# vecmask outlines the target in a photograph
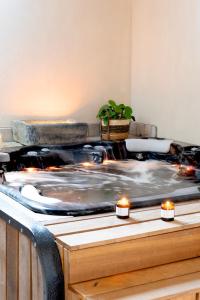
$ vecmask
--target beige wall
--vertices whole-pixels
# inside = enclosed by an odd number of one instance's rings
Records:
[[[135,108],[137,119],[138,121],[154,123],[158,125],[159,135],[162,136],[190,142],[200,144],[200,0],[132,0],[132,7],[133,16],[132,27],[132,103]]]
[[[159,129],[159,135],[200,144],[199,118],[200,104],[200,0],[41,0],[8,0],[0,2],[0,126],[8,126],[10,119],[37,118],[73,118],[80,121],[94,121],[99,105],[109,98],[130,103],[130,90],[132,103],[138,121],[157,124]]]
[[[95,121],[96,112],[100,104],[110,98],[130,103],[130,60],[131,0],[8,0],[0,2],[0,121],[0,126],[8,125],[10,119],[35,118],[48,118],[69,117],[81,121]]]

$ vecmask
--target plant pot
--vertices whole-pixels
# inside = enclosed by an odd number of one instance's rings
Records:
[[[109,124],[107,125],[105,125],[103,120],[101,120],[101,136],[102,140],[123,140],[127,138],[128,138],[130,122],[130,120],[122,119],[118,119],[120,120],[109,120]]]

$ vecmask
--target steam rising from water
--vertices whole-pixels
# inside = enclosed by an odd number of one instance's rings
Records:
[[[145,196],[167,193],[172,192],[176,189],[184,187],[190,187],[196,184],[186,180],[177,176],[177,167],[163,162],[153,160],[143,161],[128,160],[126,161],[107,161],[102,165],[89,165],[91,166],[73,165],[68,166],[56,171],[40,171],[32,173],[22,171],[20,172],[10,172],[6,174],[6,178],[9,185],[15,187],[21,186],[27,184],[31,184],[38,187],[42,191],[44,195],[66,201],[91,202],[112,201],[120,195],[126,195],[131,198]]]

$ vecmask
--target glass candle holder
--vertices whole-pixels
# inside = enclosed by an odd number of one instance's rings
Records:
[[[127,198],[123,197],[124,198],[119,199],[116,204],[116,216],[119,218],[124,219],[129,218],[130,208],[130,202]]]
[[[173,201],[169,200],[166,200],[162,202],[161,207],[161,219],[164,221],[172,221],[174,220],[175,212],[175,206]]]

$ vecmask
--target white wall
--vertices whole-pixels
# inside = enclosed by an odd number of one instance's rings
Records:
[[[135,108],[136,115],[138,121],[153,123],[158,124],[159,135],[184,141],[200,144],[200,0],[132,0],[132,67],[132,103]]]
[[[63,118],[70,117],[80,121],[95,121],[96,114],[100,104],[110,98],[130,103],[130,70],[131,0],[0,0],[0,120],[0,126],[7,126],[10,119],[37,118]]]

